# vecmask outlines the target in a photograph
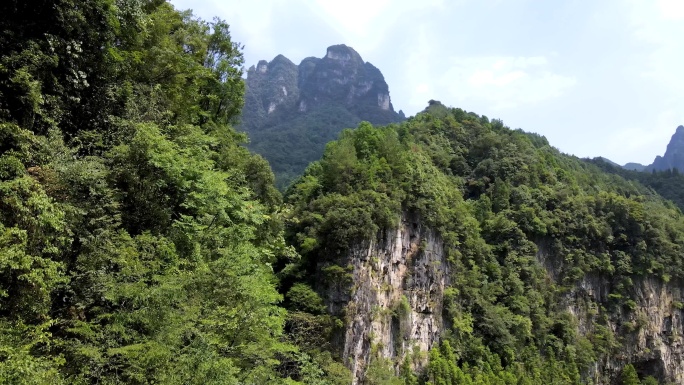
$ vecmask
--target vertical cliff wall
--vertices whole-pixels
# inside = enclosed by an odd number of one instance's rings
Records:
[[[290,191],[293,204],[292,238],[301,251],[302,261],[292,275],[313,287],[333,315],[331,350],[353,371],[357,382],[381,382],[388,377],[387,364],[403,369],[406,360],[432,382],[620,385],[621,376],[644,379],[651,374],[663,383],[683,383],[682,328],[682,282],[684,275],[684,215],[643,186],[608,174],[578,159],[561,154],[539,135],[509,130],[502,122],[430,101],[429,107],[405,124],[376,129],[365,124],[344,134]],[[405,211],[403,221],[392,221],[401,206]],[[402,370],[401,375],[411,382],[415,376]],[[426,367],[425,352],[430,350],[431,363]],[[406,215],[412,211],[423,220]]]
[[[385,231],[376,239],[351,251],[347,261],[350,274],[348,285],[336,285],[325,292],[330,312],[346,319],[344,331],[337,341],[342,348],[342,358],[354,375],[354,385],[362,382],[369,364],[374,359],[383,358],[391,360],[397,369],[407,356],[414,370],[420,371],[427,362],[427,353],[439,340],[445,326],[442,318],[444,290],[449,284],[449,267],[444,255],[443,243],[438,234],[422,225],[416,218],[405,215],[397,229]],[[596,325],[603,324],[611,331],[618,345],[613,351],[600,357],[583,378],[596,384],[613,384],[619,378],[622,368],[629,363],[633,364],[642,377],[649,375],[677,384],[684,384],[684,324],[683,320],[684,286],[681,282],[664,282],[655,278],[635,278],[631,296],[634,302],[626,306],[616,306],[611,294],[611,284],[605,277],[588,275],[561,296],[562,306],[576,319],[578,336],[586,336],[596,331]],[[562,279],[562,261],[547,252],[542,244],[537,259],[545,268],[551,280],[558,282]]]
[[[440,238],[432,231],[423,227],[415,220],[405,217],[397,229],[384,232],[382,237],[352,251],[348,261],[352,270],[352,286],[342,290],[334,289],[328,291],[327,297],[331,312],[344,315],[346,322],[344,334],[341,338],[343,345],[343,359],[354,375],[354,384],[360,383],[370,360],[380,357],[389,358],[398,365],[408,354],[415,370],[420,370],[426,362],[427,353],[438,340],[443,329],[442,304],[444,290],[448,283],[448,270]]]
[[[651,376],[676,384],[684,384],[684,324],[683,320],[684,282],[666,282],[654,277],[634,277],[629,300],[617,300],[611,286],[611,282],[606,277],[590,274],[585,277],[563,296],[563,305],[577,320],[578,334],[584,336],[594,332],[601,317],[618,344],[615,351],[600,357],[586,376],[596,384],[613,384],[618,379],[622,368],[628,364],[633,364],[641,376]],[[550,278],[557,282],[561,279],[563,260],[551,255],[542,244],[537,255],[539,261],[546,269]],[[624,305],[615,305],[621,301]]]

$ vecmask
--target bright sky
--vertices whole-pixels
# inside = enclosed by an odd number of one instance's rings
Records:
[[[193,9],[196,15],[208,20],[217,16],[229,22],[233,40],[242,43],[247,67],[263,59],[270,61],[278,54],[283,54],[297,64],[307,56],[324,57],[327,46],[345,43],[381,70],[389,86],[394,107],[410,116],[423,109],[431,99],[501,120],[510,127],[545,135],[552,145],[564,152],[583,157],[603,156],[622,164],[631,161],[650,164],[656,155],[662,155],[677,126],[684,123],[684,0],[420,0],[406,1],[374,0],[170,0],[178,9]]]

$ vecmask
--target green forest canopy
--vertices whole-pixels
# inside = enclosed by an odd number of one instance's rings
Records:
[[[680,210],[684,210],[684,177],[677,168],[660,171],[654,170],[647,172],[624,169],[625,168],[607,162],[601,158],[595,158],[588,161],[596,165],[605,172],[619,175],[624,179],[637,181],[642,184],[652,189],[660,195],[676,204]]]

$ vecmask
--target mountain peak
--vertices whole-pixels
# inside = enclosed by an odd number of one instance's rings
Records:
[[[260,60],[257,65],[256,67],[256,71],[259,73],[266,73],[268,69],[268,61],[264,60]]]
[[[247,72],[245,102],[241,127],[251,136],[250,148],[270,161],[276,174],[279,184],[282,188],[290,180],[303,172],[306,165],[320,157],[327,142],[336,138],[342,129],[357,126],[360,121],[367,121],[379,126],[404,120],[404,116],[395,112],[390,97],[389,88],[380,70],[362,59],[358,52],[345,44],[330,45],[322,58],[306,57],[298,66],[282,55],[276,56],[271,62],[261,61]]]
[[[300,63],[300,82],[302,93],[302,100],[300,104],[300,111],[305,112],[313,107],[334,104],[344,105],[362,120],[366,120],[376,124],[386,124],[400,120],[391,103],[388,86],[380,70],[369,63],[363,61],[360,55],[352,48],[343,44],[328,46],[325,57],[315,62]]]
[[[294,65],[294,63],[289,59],[283,55],[282,54],[278,54],[269,64],[280,63],[284,63]]]
[[[361,56],[352,48],[343,44],[334,45],[327,48],[326,54],[325,58],[333,60],[342,61],[348,61],[352,60],[363,63]]]
[[[660,171],[672,169],[684,170],[684,125],[679,125],[676,130],[667,146],[665,154],[662,156],[657,156],[652,164],[645,169],[648,171],[653,170]]]

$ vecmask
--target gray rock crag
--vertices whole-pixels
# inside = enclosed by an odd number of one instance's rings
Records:
[[[671,139],[663,156],[657,156],[652,164],[646,168],[646,171],[656,170],[657,171],[672,169],[684,170],[684,126],[680,125]]]
[[[323,58],[308,57],[297,65],[280,54],[269,62],[263,60],[248,69],[246,83],[245,104],[239,128],[248,133],[250,138],[249,148],[265,157],[272,166],[279,187],[284,188],[292,180],[301,174],[308,165],[321,157],[326,143],[335,139],[343,129],[356,127],[361,121],[367,121],[375,125],[385,125],[403,120],[404,116],[394,111],[387,83],[379,69],[367,62],[352,48],[344,45],[335,45],[328,48]]]
[[[682,304],[684,300],[684,283],[671,281],[666,283],[659,279],[650,277],[634,277],[630,296],[635,301],[631,309],[613,307],[608,311],[603,310],[610,305],[611,284],[607,278],[592,274],[588,274],[563,297],[563,305],[576,320],[578,327],[578,335],[585,336],[594,331],[599,317],[606,316],[608,329],[612,332],[619,344],[616,354],[609,354],[599,358],[587,375],[595,385],[609,385],[615,383],[623,367],[628,364],[632,364],[642,376],[650,375],[674,384],[684,384],[684,328]],[[563,263],[557,257],[549,255],[542,242],[537,255],[539,261],[546,269],[550,278],[559,282]]]
[[[439,340],[443,325],[442,319],[444,290],[447,286],[449,273],[442,246],[442,241],[436,233],[421,226],[417,220],[405,216],[397,229],[385,231],[382,237],[352,251],[348,262],[352,267],[353,287],[329,291],[325,294],[332,314],[343,315],[346,320],[344,335],[340,339],[343,359],[354,375],[354,384],[360,384],[370,361],[379,357],[391,359],[397,367],[408,355],[414,370],[420,371],[426,363],[427,353]]]

